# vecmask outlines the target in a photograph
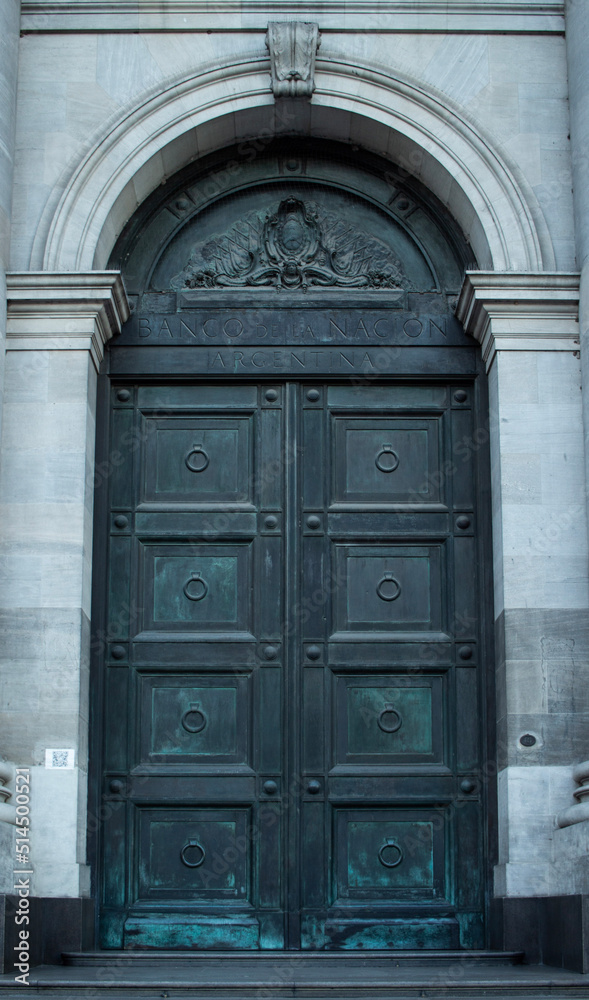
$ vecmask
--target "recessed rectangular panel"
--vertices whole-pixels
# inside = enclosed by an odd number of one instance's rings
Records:
[[[138,898],[147,900],[168,899],[172,900],[223,899],[245,900],[248,896],[251,842],[246,836],[248,809],[190,809],[154,807],[139,810],[139,862],[136,874]]]
[[[380,385],[376,384],[354,385],[333,383],[327,387],[327,398],[328,406],[334,408],[389,410],[441,409],[447,406],[448,390],[445,385]]]
[[[390,890],[394,888],[409,888],[430,889],[433,885],[433,827],[431,822],[395,822],[381,821],[353,821],[348,823],[347,830],[348,858],[348,885],[350,889],[369,889]],[[411,842],[411,855],[407,856],[407,842]]]
[[[252,500],[251,452],[252,442],[252,419],[248,416],[215,417],[203,415],[151,419],[145,417],[143,431],[146,442],[144,452],[143,500],[149,502],[244,502]]]
[[[351,900],[430,900],[438,896],[443,885],[444,825],[438,812],[427,809],[343,809],[336,812],[337,845],[336,882],[338,897]]]
[[[335,627],[337,632],[361,631],[377,632],[439,630],[441,626],[441,560],[440,545],[389,545],[376,546],[336,545],[337,579],[343,583],[336,593],[335,608]]]
[[[333,502],[338,503],[360,503],[436,502],[440,501],[439,445],[438,441],[440,425],[439,418],[410,419],[391,416],[334,417],[332,427],[332,444],[334,451],[334,489]]]
[[[198,764],[246,763],[249,709],[247,699],[248,677],[222,676],[175,677],[148,674],[141,677],[141,722],[140,727],[141,761],[168,764],[187,762]]]
[[[403,678],[340,676],[337,680],[337,763],[344,764],[430,763],[441,760],[442,704],[442,680],[438,677]]]
[[[145,545],[144,550],[144,628],[177,631],[241,631],[247,628],[251,617],[251,544],[237,544],[191,545],[189,553],[184,546],[162,545]]]

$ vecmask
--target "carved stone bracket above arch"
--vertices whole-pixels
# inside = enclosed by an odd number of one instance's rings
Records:
[[[320,44],[320,37],[317,23],[290,21],[292,22],[269,22],[266,41],[270,56],[272,90],[275,98],[311,98],[315,85],[314,81],[316,54]]]

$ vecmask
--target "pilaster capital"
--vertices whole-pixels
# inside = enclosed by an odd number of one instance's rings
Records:
[[[129,306],[120,271],[104,271],[77,273],[71,272],[44,272],[12,272],[7,274],[8,315],[7,320],[7,350],[89,350],[97,367],[102,359],[105,345],[112,336],[120,331],[129,314]]]
[[[457,306],[457,317],[466,331],[481,344],[484,361],[488,371],[497,351],[567,351],[579,349],[579,325],[578,320],[580,277],[579,273],[553,272],[498,272],[468,271],[465,275]]]

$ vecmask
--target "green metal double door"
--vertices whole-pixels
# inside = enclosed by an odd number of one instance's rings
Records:
[[[463,453],[473,433],[473,386],[449,384],[212,383],[117,386],[112,390],[109,493],[108,608],[104,703],[101,945],[108,948],[310,949],[483,947],[484,833],[480,761],[482,727],[476,449]]]

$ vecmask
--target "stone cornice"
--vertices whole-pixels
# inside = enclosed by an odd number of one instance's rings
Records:
[[[13,272],[7,274],[8,317],[7,322],[7,349],[30,350],[89,350],[97,367],[102,359],[106,342],[119,331],[129,315],[129,306],[119,271],[102,271],[81,273],[59,272]]]
[[[302,17],[300,5],[291,0],[218,0],[212,5],[209,0],[22,0],[21,27],[23,32],[72,31],[198,31],[216,27],[222,30],[265,30],[269,20],[317,20],[322,31],[354,31],[359,30],[429,32],[539,32],[564,33],[564,0],[420,0],[419,5],[413,0],[317,0],[306,5]],[[371,25],[365,18],[377,15],[378,21]]]
[[[579,332],[578,317],[580,277],[578,273],[548,272],[496,272],[468,271],[465,276],[457,307],[457,317],[467,332],[481,344],[483,356],[488,370],[498,350],[530,351],[547,350],[573,350],[579,348]]]

